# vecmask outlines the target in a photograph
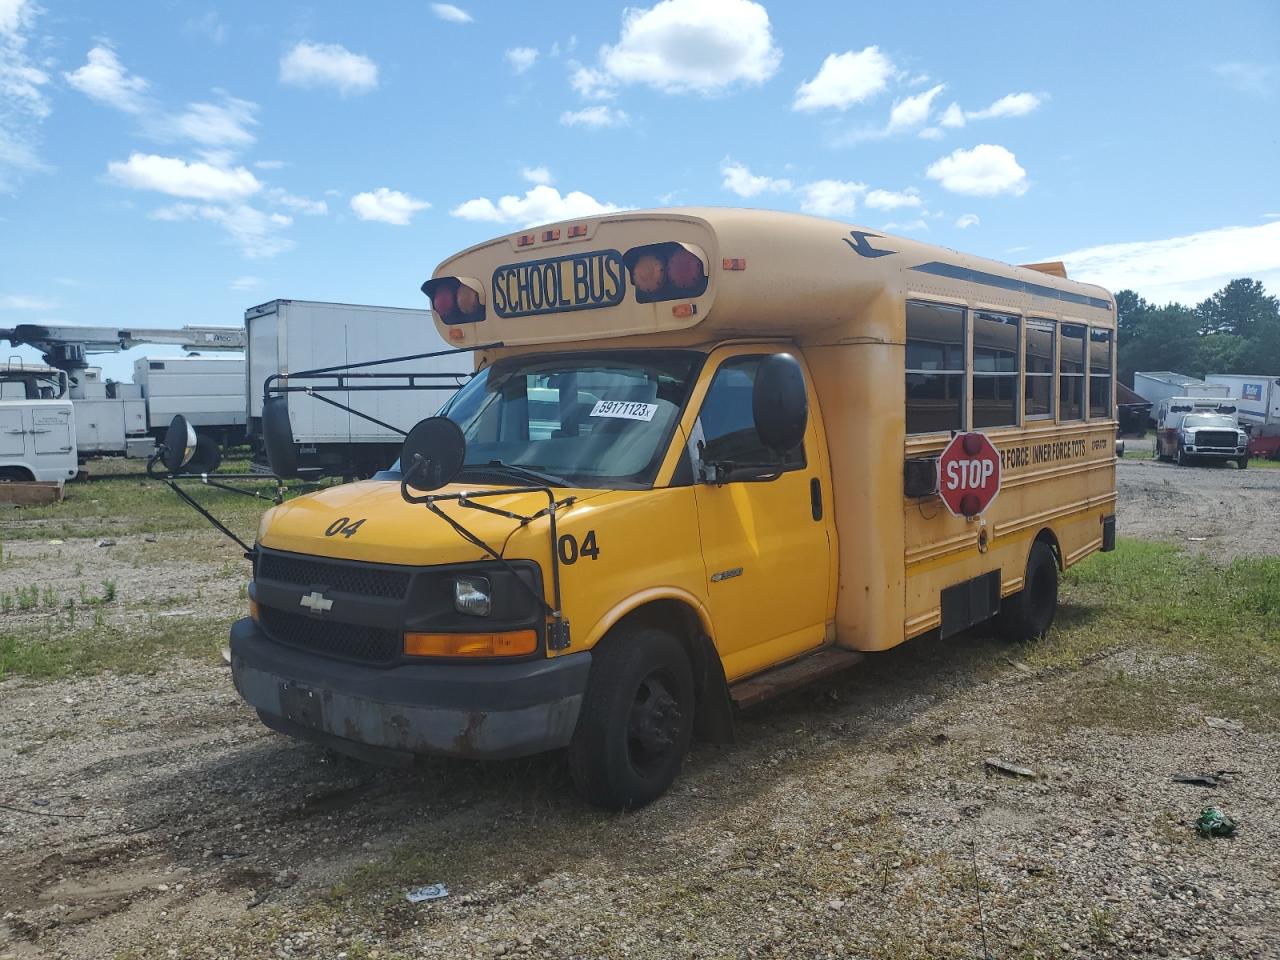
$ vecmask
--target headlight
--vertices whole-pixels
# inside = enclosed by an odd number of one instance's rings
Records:
[[[491,609],[491,588],[488,578],[479,576],[457,577],[454,583],[454,601],[456,611],[462,614],[480,617],[488,616]]]

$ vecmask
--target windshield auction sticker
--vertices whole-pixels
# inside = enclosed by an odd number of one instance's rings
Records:
[[[658,409],[658,405],[643,402],[598,400],[589,416],[647,421],[651,421]]]

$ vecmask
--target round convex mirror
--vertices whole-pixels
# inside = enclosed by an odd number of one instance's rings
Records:
[[[417,423],[405,438],[400,455],[400,466],[405,485],[422,493],[436,490],[452,481],[460,471],[465,457],[466,442],[460,427],[447,417],[431,417]]]
[[[171,473],[180,472],[192,458],[196,451],[197,441],[196,433],[185,417],[180,414],[173,418],[167,430],[163,444],[162,461],[166,469]]]

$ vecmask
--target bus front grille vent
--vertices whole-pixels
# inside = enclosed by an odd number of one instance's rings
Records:
[[[403,599],[408,591],[411,573],[405,570],[391,570],[354,562],[331,562],[261,551],[256,572],[257,578],[308,587],[320,585],[338,592],[389,599]]]
[[[323,655],[369,663],[388,663],[396,660],[402,655],[403,648],[401,635],[395,630],[321,620],[268,607],[262,609],[262,624],[268,636],[275,642]]]

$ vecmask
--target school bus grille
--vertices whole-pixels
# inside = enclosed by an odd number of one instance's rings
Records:
[[[403,599],[407,593],[410,581],[410,572],[383,568],[353,562],[329,562],[263,551],[260,555],[256,574],[257,578],[309,587],[319,586],[339,592],[390,599]]]
[[[370,663],[387,663],[399,658],[403,650],[401,635],[395,630],[321,620],[272,608],[262,608],[262,626],[274,642],[328,656]]]
[[[1194,443],[1198,447],[1208,447],[1235,448],[1237,444],[1237,433],[1228,431],[1207,431],[1201,430],[1196,433]]]

